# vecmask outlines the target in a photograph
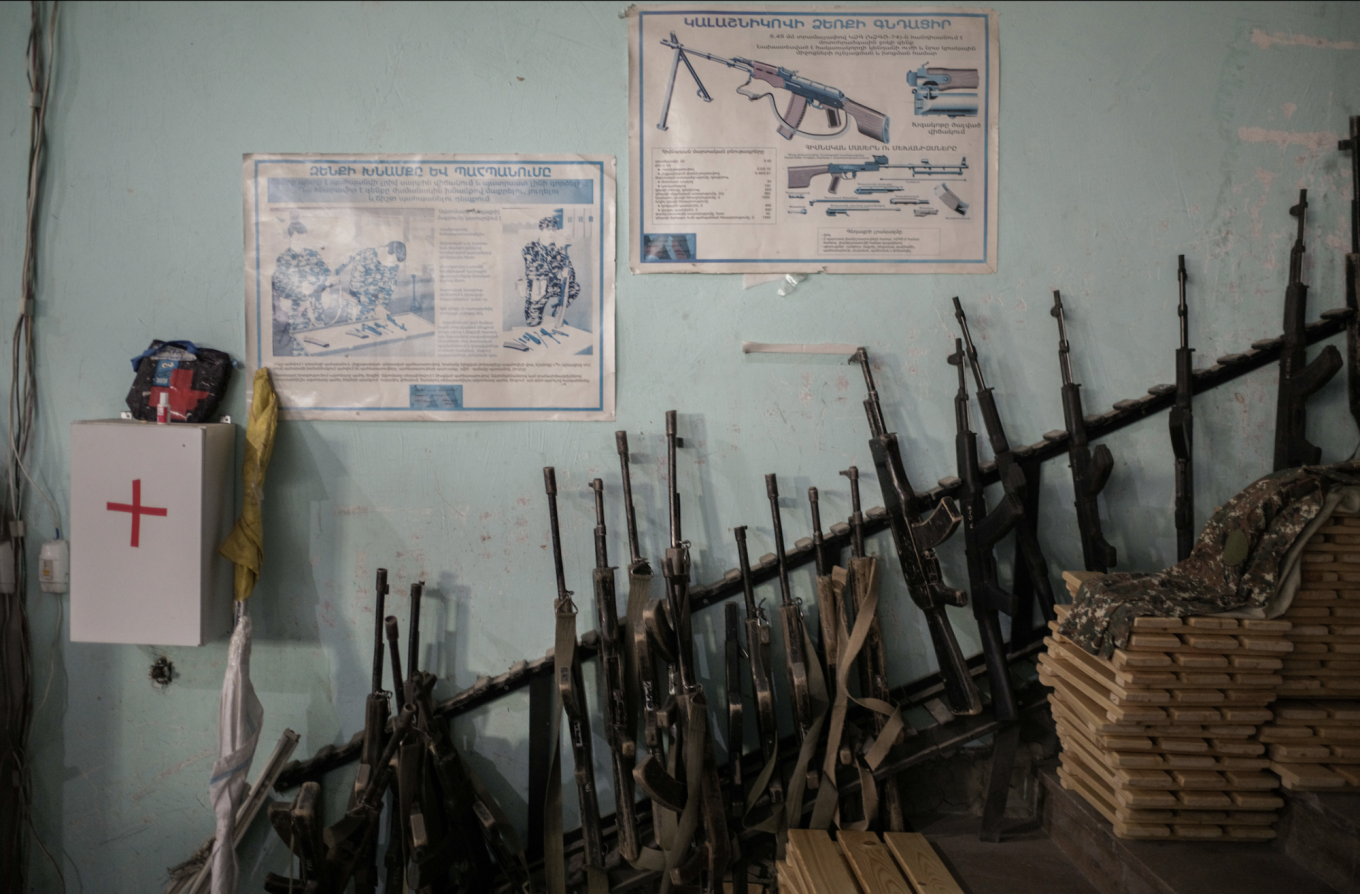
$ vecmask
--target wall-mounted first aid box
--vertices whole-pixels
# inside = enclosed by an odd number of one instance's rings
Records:
[[[159,424],[125,420],[98,420],[71,424],[70,625],[71,641],[165,645],[202,645],[231,631],[232,564],[216,552],[232,526],[234,427],[231,423]]]

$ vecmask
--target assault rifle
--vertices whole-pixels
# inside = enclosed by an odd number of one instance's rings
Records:
[[[407,862],[407,867],[417,859],[417,852],[429,846],[433,824],[438,820],[433,815],[427,820],[424,802],[428,796],[424,768],[423,749],[418,739],[412,739],[401,746],[397,766],[397,802],[402,823],[403,849]],[[423,582],[416,581],[410,587],[410,616],[408,622],[407,671],[405,678],[402,708],[415,710],[415,688],[418,675],[419,627]]]
[[[825,659],[827,679],[835,680],[838,661],[838,641],[840,626],[842,622],[839,601],[833,589],[832,574],[832,563],[829,559],[821,527],[818,489],[810,486],[808,490],[813,529],[813,546],[816,572],[815,581],[822,647]]]
[[[781,601],[779,609],[783,634],[787,676],[792,696],[792,707],[797,740],[800,746],[810,731],[814,720],[810,683],[809,662],[817,659],[807,654],[805,649],[804,622],[800,606],[793,600],[788,576],[780,511],[777,478],[776,474],[767,474],[765,478],[772,519]],[[810,765],[807,772],[808,790],[816,790],[818,781],[817,771]]]
[[[544,467],[544,476],[548,507],[557,590],[554,605],[557,621],[557,634],[555,650],[557,692],[567,717],[568,734],[573,753],[584,854],[584,862],[587,872],[604,873],[604,852],[596,787],[594,777],[593,744],[580,660],[576,653],[576,609],[565,581],[557,507],[557,487],[554,467]]]
[[[1188,558],[1193,548],[1195,533],[1194,524],[1193,449],[1193,420],[1192,403],[1193,385],[1192,350],[1188,343],[1188,309],[1186,299],[1187,277],[1184,254],[1178,257],[1178,266],[1180,347],[1176,351],[1176,369],[1175,402],[1170,412],[1169,427],[1175,461],[1175,493],[1174,516],[1177,534],[1177,552],[1178,562]]]
[[[958,368],[959,386],[955,401],[956,423],[956,453],[959,481],[958,494],[964,517],[965,549],[973,611],[978,627],[991,690],[993,709],[996,719],[1005,725],[995,739],[990,781],[984,802],[980,838],[987,841],[999,841],[1019,731],[1018,708],[1010,682],[1006,647],[1000,627],[998,612],[1013,617],[1024,609],[1014,595],[999,585],[994,551],[997,543],[1009,533],[1024,516],[1024,505],[1015,494],[1004,493],[1002,501],[988,513],[979,463],[976,436],[971,427],[963,342],[957,338],[955,351],[947,360]]]
[[[1107,445],[1099,444],[1091,451],[1087,436],[1079,385],[1073,381],[1069,345],[1066,334],[1064,310],[1059,290],[1054,290],[1054,304],[1050,314],[1057,320],[1059,332],[1059,359],[1062,382],[1062,397],[1068,444],[1069,463],[1073,480],[1076,510],[1086,570],[1106,573],[1117,561],[1116,549],[1106,541],[1102,531],[1097,498],[1107,483],[1113,467],[1112,454]],[[960,357],[960,377],[964,375]]]
[[[891,705],[891,694],[888,678],[887,655],[880,619],[875,612],[861,652],[862,660],[860,666],[861,691],[873,698]],[[849,479],[852,513],[850,517],[851,537],[851,570],[846,586],[855,616],[864,609],[856,603],[855,596],[859,588],[855,586],[856,569],[863,567],[865,558],[864,537],[865,521],[861,506],[858,468],[854,465],[840,473]],[[905,820],[901,793],[895,777],[888,779],[880,802],[884,828],[888,831],[905,831]],[[875,710],[872,714],[875,740],[882,732],[889,718]],[[915,734],[910,726],[904,726],[903,733]]]
[[[415,713],[414,707],[408,704],[398,715],[393,732],[377,762],[377,771],[359,799],[338,822],[325,830],[322,837],[327,848],[326,859],[331,869],[326,887],[319,890],[319,894],[342,894],[369,850],[371,842],[376,839],[381,803],[392,774],[392,759],[411,731]]]
[[[1356,421],[1360,425],[1360,298],[1357,294],[1360,290],[1360,116],[1351,116],[1349,120],[1349,138],[1338,143],[1339,150],[1351,152],[1352,195],[1351,203],[1351,248],[1345,259],[1345,295],[1346,307],[1351,311],[1347,326],[1348,395],[1350,412]]]
[[[377,763],[384,749],[384,738],[389,715],[389,694],[382,689],[384,649],[383,639],[386,595],[389,591],[386,569],[380,568],[376,572],[375,594],[375,623],[372,671],[372,689],[366,703],[364,736],[360,760],[348,806],[352,808],[378,769]],[[376,857],[377,839],[375,835],[368,846],[368,852],[355,871],[355,894],[374,894],[377,882],[377,866]],[[401,682],[394,678],[394,687]]]
[[[670,544],[665,556],[666,603],[675,633],[675,664],[678,674],[676,733],[676,770],[684,769],[685,782],[670,780],[686,795],[680,812],[691,815],[698,810],[707,841],[698,854],[682,866],[690,841],[677,840],[668,856],[662,890],[666,891],[671,883],[686,884],[706,869],[710,889],[718,886],[729,861],[731,844],[709,726],[706,697],[694,679],[688,593],[690,569],[689,543],[682,538],[680,499],[677,484],[676,448],[678,439],[675,410],[666,412]],[[644,775],[644,768],[653,763],[650,755],[634,770],[639,782],[665,774],[659,767],[651,766]]]
[[[392,802],[389,811],[389,832],[388,847],[384,859],[386,874],[386,891],[399,891],[408,857],[401,805],[399,783],[400,773],[399,768],[393,783]],[[399,626],[396,616],[386,616],[384,624],[392,673],[394,700],[399,714],[405,705],[402,669],[399,648]]]
[[[912,600],[925,615],[950,710],[959,716],[981,712],[980,698],[945,612],[946,605],[964,606],[968,596],[962,591],[944,585],[934,548],[951,536],[961,520],[952,498],[942,498],[929,517],[923,520],[919,497],[907,478],[896,434],[887,430],[866,351],[862,346],[849,361],[861,365],[869,395],[864,403],[871,436],[870,446],[899,563]]]
[[[1342,359],[1336,346],[1328,345],[1310,363],[1306,358],[1307,340],[1306,334],[1307,288],[1301,279],[1307,206],[1307,189],[1300,189],[1299,203],[1290,208],[1290,214],[1297,218],[1297,238],[1291,250],[1289,279],[1285,300],[1283,342],[1280,359],[1274,458],[1274,470],[1317,464],[1321,459],[1321,449],[1306,439],[1306,405],[1308,398],[1328,382],[1342,366]]]
[[[610,749],[616,804],[615,822],[619,852],[623,859],[630,862],[639,858],[639,845],[632,769],[635,763],[636,744],[633,738],[632,715],[627,696],[624,644],[620,639],[615,594],[615,569],[608,565],[602,479],[596,478],[590,485],[594,492],[596,517],[595,540],[596,567],[593,574],[594,591],[600,633],[601,683],[604,691],[605,737]]]
[[[746,609],[746,641],[752,688],[757,710],[756,717],[762,755],[767,766],[777,761],[779,734],[775,705],[775,692],[771,671],[771,630],[763,608],[756,605],[746,539],[747,526],[738,526],[734,530]],[[784,819],[784,794],[782,781],[778,772],[772,772],[766,785],[773,814],[781,825]],[[758,797],[760,792],[753,792],[752,797]]]
[[[1028,482],[1011,449],[1003,428],[992,389],[987,387],[981,371],[976,349],[972,341],[966,318],[957,297],[953,299],[956,318],[961,326],[967,359],[972,370],[979,405],[999,476],[1005,493],[1014,497],[1024,507]],[[1054,599],[1047,564],[1038,542],[1035,527],[1036,520],[1027,512],[1015,524],[1018,559],[1022,559],[1039,600],[1043,617],[1047,620],[1055,620]],[[1026,627],[1030,624],[1029,616],[1014,619]]]
[[[788,169],[788,189],[806,189],[817,175],[830,174],[832,179],[828,192],[835,193],[842,179],[854,180],[859,172],[875,172],[887,169],[910,169],[913,177],[920,175],[961,175],[968,167],[965,156],[958,164],[940,163],[933,164],[925,159],[918,163],[889,164],[887,156],[875,154],[868,163],[831,163],[820,165],[793,166]]]
[[[889,120],[887,116],[850,99],[839,89],[798,76],[796,71],[771,64],[740,57],[729,59],[683,46],[672,31],[670,41],[662,40],[660,45],[674,49],[674,54],[658,129],[665,131],[678,65],[682,60],[699,88],[698,95],[706,102],[712,101],[687,56],[691,54],[745,72],[748,80],[735,91],[753,101],[768,98],[773,113],[780,122],[777,132],[788,141],[796,134],[817,139],[836,136],[848,129],[848,121],[842,126],[838,113],[842,111],[852,118],[861,134],[882,143],[889,142]],[[841,129],[829,134],[816,134],[799,129],[809,105],[826,112],[829,127]],[[755,80],[764,81],[770,88],[787,90],[791,95],[785,113],[780,115],[771,91],[756,92],[746,89]]]
[[[744,708],[742,695],[741,674],[740,608],[733,601],[725,605],[725,638],[727,741],[730,775],[728,795],[728,821],[730,829],[741,829],[744,814],[745,798],[742,765],[744,746]],[[739,849],[733,856],[733,894],[746,894],[747,886],[746,869],[742,854]]]
[[[647,603],[653,577],[652,567],[640,553],[635,508],[632,493],[627,434],[623,431],[616,431],[616,445],[620,460],[625,512],[630,553],[628,634],[634,663],[635,677],[641,697],[644,723],[644,737],[648,753],[647,759],[653,767],[665,769],[665,761],[659,716],[662,705],[656,681],[657,655],[642,613]],[[647,789],[652,802],[654,839],[660,844],[661,838],[663,802]],[[670,792],[665,803],[684,802],[683,792]],[[633,770],[634,782],[640,782],[636,765]],[[634,738],[630,728],[629,739]]]

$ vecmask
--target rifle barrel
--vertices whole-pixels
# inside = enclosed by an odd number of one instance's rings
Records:
[[[375,597],[375,623],[374,646],[372,692],[377,693],[382,691],[383,661],[383,641],[385,610],[385,598],[389,590],[387,569],[381,568],[376,572]],[[394,687],[400,682],[394,677]]]
[[[987,389],[980,367],[977,350],[972,340],[965,313],[962,308],[959,298],[955,295],[953,302],[955,309],[955,316],[961,327],[966,348],[966,355],[973,373],[977,389],[980,394]]]
[[[1188,279],[1185,264],[1185,255],[1178,255],[1178,271],[1179,301],[1178,310],[1181,344],[1181,348],[1188,348],[1188,309],[1186,299],[1186,284]]]
[[[629,458],[629,447],[626,431],[616,431],[616,446],[620,459],[630,555],[630,565],[636,566],[643,561],[640,554],[636,514],[633,499]]]
[[[781,591],[781,604],[785,606],[793,605],[790,585],[788,577],[780,512],[777,479],[776,474],[767,474],[765,477],[771,510],[779,580]]]
[[[819,495],[817,487],[809,487],[808,492],[810,504],[813,529],[813,540],[815,555],[816,572],[818,576],[824,577],[830,575],[830,570],[827,566],[824,539],[821,527],[819,505]]]
[[[851,543],[851,555],[855,558],[860,558],[864,556],[864,517],[862,512],[859,487],[859,472],[857,467],[853,465],[839,473],[847,477],[850,483],[852,513],[850,521],[852,534]]]
[[[410,589],[410,597],[411,605],[408,631],[407,680],[414,680],[417,672],[417,663],[419,644],[419,623],[421,598],[423,594],[423,582],[414,582]]]
[[[666,411],[667,456],[668,468],[668,494],[671,542],[671,547],[679,547],[682,539],[679,494],[676,480],[677,464],[676,459],[677,437],[677,414],[675,410]]]
[[[558,600],[569,599],[571,595],[566,586],[560,538],[559,520],[557,506],[557,486],[554,467],[544,467],[545,489],[548,499],[552,545],[558,595]]]
[[[400,711],[404,705],[404,692],[401,683],[403,679],[401,668],[401,660],[399,652],[399,625],[396,617],[389,615],[384,620],[385,629],[394,685],[394,694],[397,710]]]
[[[733,529],[737,545],[740,571],[746,608],[747,618],[757,618],[758,611],[754,596],[754,591],[746,538],[747,526],[739,526]]]
[[[591,487],[594,493],[596,518],[595,537],[596,567],[601,569],[609,567],[607,558],[606,529],[604,517],[603,484],[601,479],[597,478],[591,482]]]
[[[1074,384],[1071,368],[1070,347],[1067,337],[1065,322],[1065,314],[1059,290],[1053,290],[1054,304],[1050,314],[1057,320],[1059,331],[1059,356],[1062,381],[1064,385]]]

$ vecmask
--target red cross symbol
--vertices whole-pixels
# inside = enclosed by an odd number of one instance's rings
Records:
[[[132,483],[132,504],[107,502],[107,511],[129,512],[132,516],[131,539],[131,547],[138,548],[140,536],[140,515],[159,516],[164,517],[169,513],[166,507],[150,507],[141,505],[141,479],[134,479]]]
[[[169,388],[153,386],[150,393],[150,404],[153,409],[157,406],[160,392],[169,392],[170,419],[186,420],[188,412],[194,409],[202,398],[210,396],[210,392],[192,389],[192,370],[176,369],[171,374],[171,383]]]

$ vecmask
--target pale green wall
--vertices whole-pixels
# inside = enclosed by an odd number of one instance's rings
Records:
[[[711,580],[735,562],[730,526],[750,523],[756,555],[770,549],[762,475],[775,470],[800,507],[784,514],[791,539],[802,535],[806,486],[822,487],[825,517],[847,513],[841,468],[869,464],[857,371],[831,359],[743,358],[741,340],[864,342],[883,365],[878,382],[918,484],[953,473],[951,295],[966,300],[1014,442],[1029,442],[1061,424],[1050,289],[1063,288],[1088,409],[1137,394],[1172,375],[1176,253],[1189,258],[1193,341],[1202,362],[1278,332],[1295,189],[1311,188],[1308,270],[1314,310],[1339,305],[1349,182],[1334,140],[1360,106],[1360,7],[1331,4],[999,4],[1002,41],[1000,267],[996,276],[814,278],[783,299],[771,284],[744,293],[739,276],[629,276],[622,224],[618,273],[618,424],[283,424],[269,478],[267,566],[256,597],[255,682],[266,710],[265,753],[286,725],[302,733],[301,755],[348,739],[362,721],[374,568],[390,567],[401,590],[419,576],[431,582],[426,659],[459,688],[550,646],[552,585],[540,467],[559,467],[570,583],[584,595],[590,576],[588,478],[617,485],[614,428],[633,433],[647,552],[660,549],[657,474],[663,410],[676,407],[695,450],[683,452],[682,484],[699,580]],[[128,383],[127,360],[153,337],[187,337],[237,353],[244,347],[240,159],[243,152],[611,152],[620,158],[619,206],[626,209],[626,44],[620,4],[62,4],[64,6],[41,247],[39,432],[32,465],[65,510],[68,423],[117,413]],[[168,650],[181,676],[164,692],[146,680],[153,649],[68,643],[53,596],[30,595],[38,698],[56,671],[32,734],[36,827],[75,891],[147,892],[212,829],[206,796],[226,644]],[[1113,439],[1117,470],[1107,492],[1108,528],[1124,569],[1160,569],[1173,555],[1170,454],[1162,415]],[[1199,519],[1269,466],[1275,372],[1268,369],[1196,402]],[[15,314],[27,127],[23,57],[28,4],[0,4],[0,270],[8,272],[4,321]],[[516,818],[524,818],[526,700],[517,695],[458,725],[458,740]],[[895,683],[931,669],[924,631],[899,584],[885,593]],[[1056,570],[1080,562],[1064,462],[1046,467],[1043,540]],[[1339,376],[1313,404],[1310,434],[1335,461],[1357,441]],[[283,863],[283,846],[257,831],[244,850],[245,891]],[[33,890],[57,890],[54,873],[35,850]],[[950,580],[961,583],[961,547],[943,549]],[[977,648],[967,610],[953,613],[962,639]],[[1293,46],[1251,37],[1257,32],[1309,36]],[[228,409],[244,418],[243,388],[236,384]],[[799,570],[795,583],[807,598],[811,572]]]

